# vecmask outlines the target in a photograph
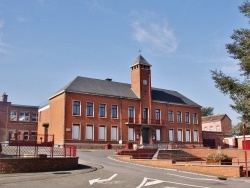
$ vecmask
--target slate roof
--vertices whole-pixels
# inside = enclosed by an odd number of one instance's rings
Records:
[[[50,99],[64,92],[68,92],[81,93],[87,94],[100,95],[114,97],[119,97],[137,100],[139,100],[138,96],[134,93],[132,89],[130,84],[123,83],[105,80],[96,79],[83,77],[78,76],[71,82],[58,91],[57,93],[53,95]],[[175,91],[160,89],[156,88],[152,88],[152,100],[162,102],[169,103],[182,104],[182,105],[201,106],[196,103],[179,93]]]
[[[231,119],[225,114],[219,114],[217,115],[207,116],[203,116],[202,118],[202,122],[209,122],[216,121],[220,121],[225,117],[227,116],[231,121]]]
[[[135,61],[130,67],[131,67],[138,64],[150,66],[151,68],[151,66],[140,54]]]

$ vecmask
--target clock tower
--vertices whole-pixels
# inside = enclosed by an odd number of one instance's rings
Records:
[[[151,65],[140,55],[139,55],[134,63],[130,66],[131,70],[131,87],[132,89],[140,99],[141,107],[140,111],[141,117],[142,118],[146,116],[147,118],[150,117],[151,101],[151,71],[150,69]]]

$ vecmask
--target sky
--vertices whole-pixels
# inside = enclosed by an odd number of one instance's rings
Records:
[[[117,82],[130,83],[130,66],[140,54],[151,64],[152,86],[159,88],[177,91],[202,106],[214,108],[214,114],[226,114],[231,118],[233,125],[239,122],[239,115],[229,107],[233,103],[228,96],[221,93],[215,86],[210,70],[221,70],[229,76],[239,77],[238,62],[232,59],[224,46],[232,41],[230,37],[233,33],[234,29],[245,28],[249,26],[247,18],[238,11],[244,0],[137,0],[35,0],[0,0],[0,96],[5,92],[8,96],[8,100],[14,104],[40,106],[45,104],[54,93],[78,76],[101,79],[110,78]]]

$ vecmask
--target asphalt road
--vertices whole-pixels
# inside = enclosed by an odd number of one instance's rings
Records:
[[[199,188],[250,188],[250,179],[249,181],[243,178],[235,180],[235,179],[220,180],[216,177],[167,169],[154,168],[126,163],[115,160],[110,157],[115,152],[112,150],[79,150],[78,153],[79,159],[79,163],[89,166],[78,170],[73,171],[38,173],[15,174],[9,175],[0,175],[0,187],[7,188],[20,188],[24,187],[46,188],[58,188],[56,187],[65,188],[96,188],[94,187],[103,188],[142,188],[146,187],[151,188],[186,188],[190,187]]]

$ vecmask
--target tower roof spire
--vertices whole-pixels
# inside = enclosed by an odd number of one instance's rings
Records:
[[[129,67],[133,67],[135,65],[142,64],[140,65],[145,65],[150,67],[153,65],[151,65],[140,55],[136,58],[135,62]]]

